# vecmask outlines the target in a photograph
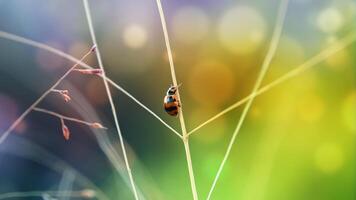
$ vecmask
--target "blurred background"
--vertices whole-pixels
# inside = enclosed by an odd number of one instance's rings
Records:
[[[257,97],[253,104],[211,199],[236,200],[298,200],[302,199],[345,200],[355,200],[356,177],[355,150],[356,124],[356,91],[355,84],[356,44],[352,44],[309,70]],[[64,140],[58,118],[33,111],[9,136],[0,146],[0,193],[32,191],[65,190],[82,191],[81,197],[91,198],[93,191],[101,199],[133,199],[122,158],[119,141],[102,81],[99,77],[73,73],[57,88],[70,90],[72,101],[65,103],[57,94],[51,94],[38,106],[66,115],[90,121],[99,121],[110,129],[106,131],[93,130],[76,123],[67,123],[72,134],[69,141]],[[220,111],[248,95],[252,89],[269,43],[280,1],[249,0],[195,0],[163,1],[175,63],[178,82],[183,83],[180,89],[187,129],[191,130]],[[99,45],[108,76],[157,114],[176,130],[180,130],[179,119],[166,114],[162,106],[164,94],[171,83],[171,78],[161,25],[155,0],[108,0],[90,2]],[[183,144],[174,134],[120,91],[112,88],[122,132],[125,139],[135,181],[145,199],[192,199]],[[274,59],[262,85],[267,84],[293,69],[347,35],[356,31],[356,0],[290,0],[281,40]],[[82,57],[92,46],[82,1],[13,0],[0,2],[0,30],[31,39],[54,47],[78,58]],[[49,52],[26,45],[0,38],[0,133],[4,132],[25,109],[29,106],[74,64]],[[198,192],[201,199],[205,199],[241,113],[241,106],[200,129],[191,136],[190,144]],[[97,66],[96,57],[92,55],[85,61],[92,66]]]

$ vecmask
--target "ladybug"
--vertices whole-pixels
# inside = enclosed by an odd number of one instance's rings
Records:
[[[167,113],[172,116],[177,116],[179,112],[180,104],[177,94],[177,90],[180,85],[178,86],[170,86],[168,90],[167,91],[166,95],[164,98],[164,108]]]

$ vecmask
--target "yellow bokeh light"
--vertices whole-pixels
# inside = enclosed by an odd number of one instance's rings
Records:
[[[345,124],[351,131],[355,133],[356,131],[356,91],[354,91],[349,95],[347,96],[343,104],[342,109],[342,117]]]
[[[189,74],[188,85],[189,92],[193,99],[203,105],[209,106],[215,108],[225,103],[231,96],[233,94],[234,82],[233,72],[225,65],[215,61],[207,61],[199,64],[193,68]]]
[[[276,67],[280,67],[288,69],[295,67],[301,63],[305,60],[305,56],[304,49],[298,41],[294,39],[287,36],[283,36],[280,41],[280,43],[277,49],[276,55],[272,62],[272,69]]]
[[[352,57],[348,49],[343,49],[330,56],[325,60],[326,63],[328,68],[336,71],[339,70],[345,69],[352,61],[351,60]],[[340,39],[338,38],[336,34],[330,34],[326,39],[326,43],[324,46],[324,48],[326,48],[333,45],[338,45]]]
[[[224,47],[233,53],[240,55],[250,54],[256,51],[261,45],[264,41],[267,27],[267,25],[263,17],[254,9],[247,6],[237,6],[227,11],[220,20],[218,28],[218,35],[221,42]]]
[[[317,17],[317,25],[320,30],[326,33],[334,33],[340,30],[342,27],[344,23],[344,18],[342,14],[338,9],[331,7],[330,7],[321,11]]]
[[[147,40],[147,33],[145,29],[141,26],[136,24],[132,24],[124,28],[123,34],[123,38],[124,44],[128,47],[133,49],[137,49],[141,48],[146,44]]]
[[[329,67],[331,67],[333,69],[341,69],[348,65],[350,62],[350,55],[348,51],[346,50],[342,50],[332,56],[329,57],[326,61]]]
[[[195,137],[197,138],[195,139],[208,144],[211,143],[215,143],[219,140],[222,139],[225,134],[227,130],[227,125],[226,121],[224,117],[222,117],[213,122],[213,124],[210,124],[208,129],[202,129],[200,130],[202,133],[201,137]],[[199,124],[220,111],[216,109],[208,109],[201,107],[194,109],[192,113],[189,117],[190,122],[195,124]]]
[[[349,50],[344,49],[340,51],[326,59],[326,63],[327,63],[329,68],[334,70],[338,70],[343,69],[350,64],[351,61],[351,57],[348,51]]]
[[[316,149],[314,160],[315,158],[315,164],[318,169],[327,174],[331,174],[334,173],[342,168],[344,164],[344,154],[340,146],[335,144],[323,144]]]
[[[252,119],[257,119],[261,117],[262,113],[262,111],[260,107],[256,105],[252,107],[250,113],[249,112],[249,117]]]
[[[323,100],[318,96],[314,94],[306,94],[300,100],[297,106],[298,113],[299,117],[302,121],[309,122],[311,123],[316,121],[319,120],[322,115],[323,115],[325,107],[324,104]]]
[[[209,28],[209,20],[207,16],[203,10],[197,7],[189,6],[180,9],[174,17],[173,20],[173,30],[175,38],[181,42],[191,44],[189,43],[194,43],[198,41],[201,41],[207,33]]]

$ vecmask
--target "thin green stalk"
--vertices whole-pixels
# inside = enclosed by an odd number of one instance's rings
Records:
[[[6,39],[20,43],[25,44],[42,49],[57,55],[75,63],[79,66],[89,69],[93,69],[94,68],[84,63],[82,59],[78,59],[64,52],[42,43],[31,40],[27,38],[21,37],[17,35],[2,31],[0,31],[0,38]],[[156,114],[142,103],[116,83],[107,77],[104,78],[114,87],[122,92],[147,111],[175,134],[182,139],[182,136],[174,129],[163,120]],[[29,107],[25,112],[21,114],[19,118],[0,136],[0,145],[4,141],[9,134],[29,113],[31,109]],[[38,104],[47,94],[43,94],[42,96],[31,105],[33,107],[37,106]],[[53,87],[52,91],[55,87],[51,86]],[[49,91],[50,93],[50,88]]]
[[[267,54],[263,62],[262,67],[257,80],[255,84],[253,89],[252,94],[255,94],[258,90],[266,73],[275,54],[280,38],[283,29],[283,25],[288,5],[288,0],[281,0],[281,2],[277,18],[276,24],[272,38]],[[250,108],[254,99],[255,98],[250,98],[245,107],[240,118],[236,128],[230,141],[226,152],[215,177],[207,198],[209,200],[211,197],[218,180],[226,162],[229,156],[234,143],[239,132]]]
[[[99,65],[100,69],[103,71],[102,76],[105,88],[109,101],[113,116],[116,128],[119,138],[122,150],[125,163],[126,167],[129,177],[133,193],[136,200],[138,200],[139,199],[135,183],[133,177],[131,169],[129,163],[123,138],[118,121],[117,115],[116,108],[114,104],[111,92],[106,78],[106,74],[101,57],[99,48],[97,44],[96,36],[94,30],[91,15],[90,9],[89,5],[88,0],[83,0],[84,7],[88,24],[91,37],[93,43],[97,48],[95,52],[96,52],[97,58]]]
[[[282,76],[261,88],[254,93],[251,94],[238,101],[225,109],[199,125],[188,133],[189,136],[194,133],[206,125],[214,121],[225,114],[237,108],[245,103],[251,99],[256,97],[266,92],[298,75],[322,62],[328,58],[332,56],[338,52],[344,49],[356,41],[356,33],[352,32],[332,45],[311,58],[306,61],[302,64],[296,67],[292,70],[286,73]]]
[[[183,114],[182,103],[179,92],[179,88],[177,88],[177,97],[179,101],[181,106],[179,112],[179,118],[181,126],[183,138],[182,137],[183,140],[186,156],[187,161],[188,169],[193,197],[194,200],[198,200],[198,196],[195,181],[193,168],[190,150],[189,145],[189,138],[187,132]],[[172,53],[170,45],[168,33],[164,14],[161,2],[160,0],[156,0],[157,5],[160,17],[162,28],[163,30],[167,53],[169,61],[170,68],[173,85],[178,86],[177,78],[176,77],[175,70]]]

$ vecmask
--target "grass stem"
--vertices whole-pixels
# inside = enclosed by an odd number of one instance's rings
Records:
[[[29,107],[18,117],[15,121],[0,137],[0,144],[4,142],[7,137],[10,133],[33,109],[35,107],[50,93],[52,92],[52,90],[56,88],[72,71],[74,69],[79,65],[79,63],[83,61],[92,51],[88,51],[84,56],[73,65],[70,69],[66,71],[64,75],[57,80],[50,88],[46,91]]]
[[[263,62],[262,67],[259,74],[253,89],[252,94],[255,94],[260,86],[265,75],[275,54],[280,38],[283,28],[284,21],[288,5],[288,0],[282,0],[280,5],[276,23],[269,48],[266,56]],[[228,147],[226,151],[223,159],[220,165],[217,173],[215,177],[212,185],[207,197],[207,200],[209,200],[211,197],[218,180],[226,162],[229,156],[234,143],[238,134],[239,133],[245,118],[253,102],[254,98],[250,98],[245,107],[238,122],[237,126],[229,143]]]
[[[177,88],[177,97],[180,103],[181,107],[180,106],[179,118],[181,126],[183,138],[183,142],[184,144],[187,162],[188,167],[188,171],[190,179],[191,186],[193,197],[194,200],[198,200],[198,196],[195,181],[193,167],[192,162],[189,145],[189,136],[188,136],[186,128],[183,114],[182,103],[179,92],[179,88]],[[164,35],[164,39],[166,46],[167,53],[169,61],[170,68],[172,79],[173,85],[178,86],[173,59],[167,28],[164,14],[161,2],[160,0],[156,0],[162,27]]]
[[[356,33],[349,33],[348,35],[333,44],[332,45],[306,61],[292,70],[286,73],[282,76],[268,84],[262,87],[254,93],[252,93],[240,100],[225,109],[199,125],[188,133],[189,136],[197,131],[206,125],[214,121],[225,114],[237,108],[247,102],[252,98],[254,98],[266,92],[298,75],[307,70],[315,66],[340,51],[344,49],[356,41]]]
[[[109,101],[113,116],[115,124],[119,138],[126,167],[129,177],[133,193],[136,200],[138,200],[139,199],[136,187],[131,170],[128,159],[125,146],[123,137],[120,128],[118,121],[117,115],[116,108],[114,104],[111,92],[106,77],[106,72],[105,72],[102,60],[100,53],[99,46],[98,48],[95,32],[93,26],[91,15],[91,13],[89,5],[88,0],[83,0],[84,7],[88,24],[91,37],[93,43],[96,47],[96,49],[95,53],[96,53],[100,69],[102,70],[102,76],[105,88]]]
[[[319,64],[323,61],[332,56],[338,52],[346,48],[356,41],[356,33],[352,32],[330,46],[323,50],[294,69],[261,88],[254,93],[252,93],[222,111],[208,120],[198,126],[192,130],[187,134],[189,136],[197,131],[201,128],[217,119],[227,113],[237,108],[250,100],[248,99],[254,98],[262,94],[291,79],[292,78],[297,76],[309,69]],[[80,60],[60,50],[39,42],[7,32],[0,31],[0,38],[2,38],[35,47],[49,52],[64,58],[75,63],[77,63],[82,67],[89,69],[93,69],[93,68]],[[165,122],[156,114],[111,79],[106,76],[106,80],[117,89],[122,92],[130,98],[156,118],[164,125],[182,139],[182,135],[175,130]],[[11,126],[11,127],[0,136],[1,143],[5,140],[8,135],[25,117],[29,113],[24,113],[19,117],[24,116],[20,119],[17,119]],[[39,103],[35,104],[34,108]]]
[[[63,119],[69,121],[78,122],[76,123],[84,124],[90,127],[93,127],[94,124],[96,124],[96,122],[89,122],[75,118],[65,116],[56,112],[50,111],[46,109],[35,107],[34,106],[33,110],[39,112],[45,113],[59,118],[59,119]],[[105,127],[100,127],[103,129],[108,129]]]
[[[31,46],[48,51],[49,52],[64,58],[68,60],[78,64],[78,65],[87,69],[94,69],[94,68],[85,63],[84,63],[82,59],[78,59],[64,52],[45,44],[35,41],[10,33],[2,31],[0,31],[0,38],[2,38]],[[162,119],[150,109],[142,103],[127,91],[125,90],[111,79],[107,77],[104,78],[111,84],[111,85],[117,89],[122,92],[130,98],[136,103],[148,112],[157,119],[165,126],[169,129],[175,134],[179,137],[182,138],[182,136]],[[0,137],[0,143],[4,141],[1,140],[7,139],[6,138],[11,131],[23,120],[28,113],[24,113],[20,115],[21,119],[17,119],[11,126],[10,128],[3,133]],[[35,104],[34,106],[38,106],[36,105],[39,103]],[[101,76],[102,78],[102,75],[98,75]],[[23,117],[21,116],[24,115]]]

